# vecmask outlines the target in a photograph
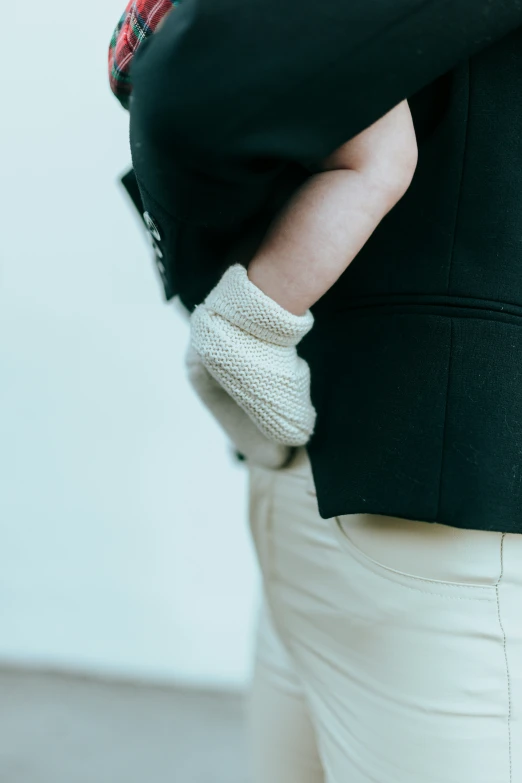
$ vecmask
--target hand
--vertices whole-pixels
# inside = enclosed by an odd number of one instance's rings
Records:
[[[189,381],[200,399],[217,420],[237,450],[250,462],[271,469],[278,469],[286,464],[293,453],[293,449],[273,442],[264,436],[247,414],[220,385],[207,370],[196,351],[190,345],[185,357]]]

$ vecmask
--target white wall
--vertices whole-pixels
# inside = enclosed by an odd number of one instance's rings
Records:
[[[164,303],[149,248],[116,177],[128,165],[127,116],[107,88],[106,47],[125,0],[91,0],[86,4],[57,0],[41,17],[41,3],[15,6],[10,35],[2,43],[0,140],[2,153],[0,207],[0,662],[56,666],[106,673],[204,683],[241,685],[247,677],[257,577],[246,522],[246,478],[243,468],[232,460],[224,437],[190,391],[181,364],[188,334],[186,324],[172,306]]]

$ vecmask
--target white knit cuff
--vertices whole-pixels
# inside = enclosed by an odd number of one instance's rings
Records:
[[[239,264],[235,264],[226,271],[220,281],[207,297],[204,305],[231,323],[258,338],[280,346],[296,346],[313,326],[314,318],[310,310],[301,316],[295,315],[281,306],[249,280],[246,268]]]

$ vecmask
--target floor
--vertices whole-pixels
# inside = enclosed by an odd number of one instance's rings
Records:
[[[112,683],[52,674],[0,671],[0,783],[247,783],[243,711],[243,702],[239,695],[217,694],[152,686]]]

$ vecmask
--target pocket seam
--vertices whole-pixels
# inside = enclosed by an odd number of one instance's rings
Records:
[[[441,580],[429,579],[399,571],[376,561],[357,547],[342,526],[340,519],[337,515],[331,518],[334,526],[334,532],[341,547],[364,565],[366,563],[374,573],[393,583],[414,591],[434,595],[452,600],[479,600],[494,601],[497,585],[477,585],[468,583],[446,582]],[[423,589],[405,584],[401,580],[409,580],[435,587],[446,588],[450,590],[461,589],[474,591],[481,590],[481,595],[467,596],[456,596],[443,593],[435,593],[431,590]]]

